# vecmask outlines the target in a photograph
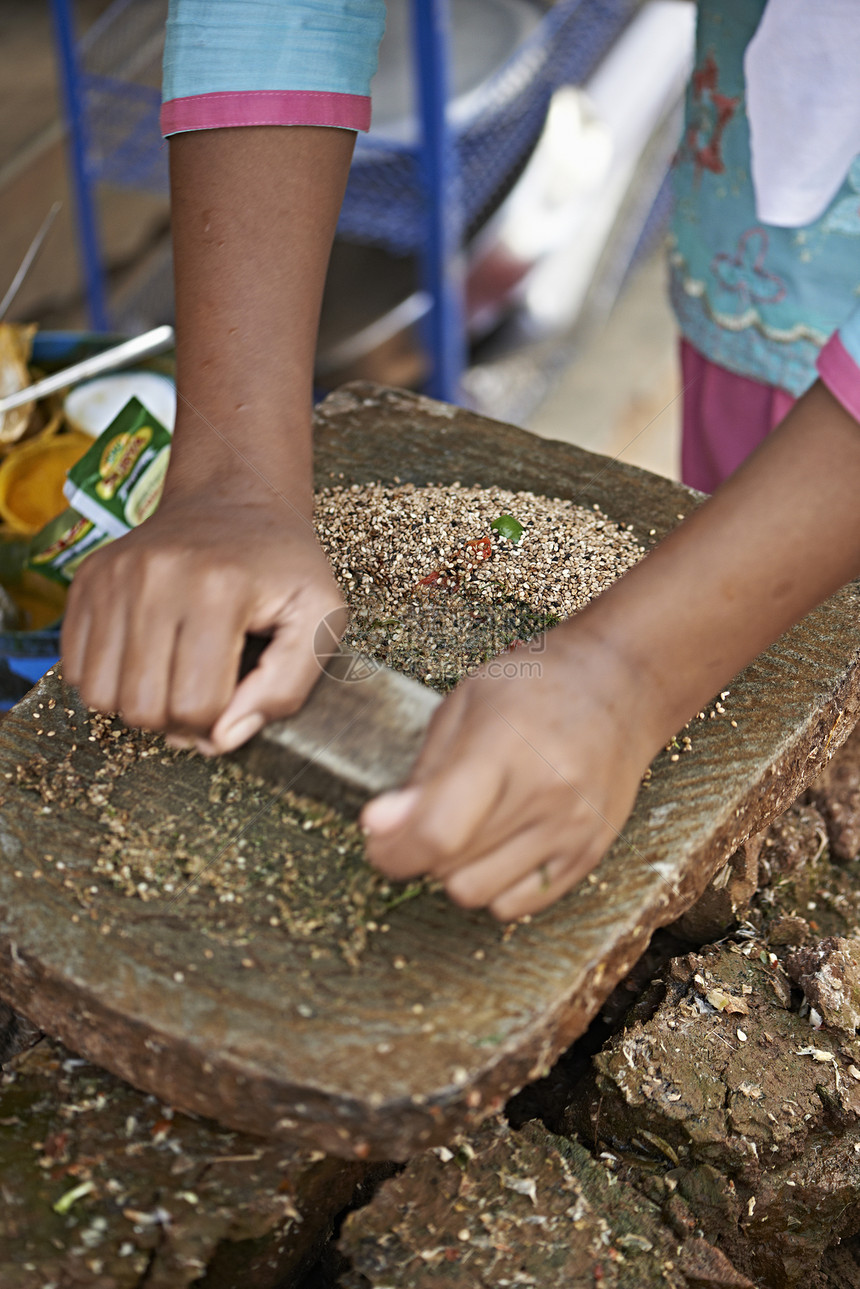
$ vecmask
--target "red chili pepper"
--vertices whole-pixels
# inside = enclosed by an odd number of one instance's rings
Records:
[[[455,584],[454,580],[450,578],[445,574],[440,571],[436,571],[419,579],[417,586],[437,586],[441,588],[446,588]]]
[[[466,542],[466,548],[475,548],[474,553],[478,560],[485,560],[491,557],[492,551],[492,544],[490,536],[486,536],[479,538],[470,540]]]

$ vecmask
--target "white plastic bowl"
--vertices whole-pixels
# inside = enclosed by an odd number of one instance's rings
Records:
[[[136,397],[156,419],[172,432],[176,413],[176,394],[174,382],[167,376],[145,370],[132,370],[99,377],[78,386],[67,395],[64,404],[65,416],[70,426],[96,438],[108,426],[131,398]]]

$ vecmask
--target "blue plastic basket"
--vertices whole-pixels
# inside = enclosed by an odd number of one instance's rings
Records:
[[[482,89],[480,110],[467,123],[452,130],[458,170],[459,226],[469,238],[506,192],[530,154],[542,130],[552,94],[562,85],[583,83],[635,11],[637,0],[558,0],[544,14],[533,33]],[[426,195],[415,145],[378,140],[359,137],[337,232],[345,239],[379,246],[395,255],[419,253],[426,235]]]
[[[166,195],[168,191],[167,149],[162,138],[159,121],[161,101],[161,63],[164,39],[165,0],[115,0],[83,36],[78,47],[79,90],[82,94],[87,144],[87,165],[90,181]]]
[[[7,711],[19,701],[28,691],[59,659],[59,625],[41,631],[27,632],[0,632],[0,712]]]

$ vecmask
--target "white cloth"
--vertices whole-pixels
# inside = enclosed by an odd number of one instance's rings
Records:
[[[860,152],[860,0],[768,0],[763,16],[745,54],[746,98],[751,137],[752,173],[758,217],[762,222],[783,227],[799,227],[812,222],[822,214],[844,181],[851,162]]]

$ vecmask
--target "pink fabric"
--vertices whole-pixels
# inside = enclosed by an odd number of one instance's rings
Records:
[[[366,130],[370,128],[371,106],[370,97],[342,93],[313,91],[231,91],[202,94],[173,99],[164,103],[161,110],[161,128],[164,135],[196,130],[261,125],[296,125],[337,127],[354,130]]]
[[[817,364],[818,372],[823,382],[830,391],[856,420],[860,421],[860,369],[836,332],[819,353]]]
[[[684,483],[705,492],[712,492],[733,473],[789,411],[796,400],[784,390],[731,372],[713,363],[682,338],[680,346],[683,394],[681,474]]]

